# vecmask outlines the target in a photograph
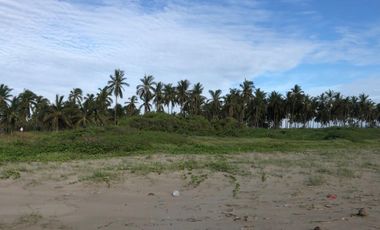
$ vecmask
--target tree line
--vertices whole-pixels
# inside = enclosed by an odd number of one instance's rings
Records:
[[[362,94],[355,96],[344,96],[340,93],[329,90],[316,97],[306,94],[297,84],[284,95],[275,91],[268,93],[254,86],[253,81],[245,80],[236,88],[231,88],[227,94],[223,95],[220,89],[208,90],[209,97],[204,96],[204,89],[201,83],[192,84],[187,80],[180,80],[175,85],[171,83],[156,82],[152,75],[146,75],[140,79],[140,83],[136,88],[136,95],[131,95],[123,105],[118,102],[122,98],[125,87],[129,87],[124,71],[116,69],[105,87],[99,88],[96,94],[84,94],[80,88],[75,88],[71,90],[67,98],[61,95],[56,95],[54,102],[27,89],[13,97],[11,88],[4,84],[0,84],[0,131],[11,132],[17,130],[21,127],[28,130],[57,130],[96,125],[117,124],[120,118],[140,115],[142,111],[146,113],[153,112],[171,114],[175,116],[203,116],[209,120],[228,119],[234,119],[247,127],[268,128],[294,128],[303,127],[307,128],[336,126],[343,127],[378,127],[380,122],[380,103],[377,104],[370,99],[368,95]]]

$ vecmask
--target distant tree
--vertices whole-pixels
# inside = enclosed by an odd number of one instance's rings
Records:
[[[259,88],[255,90],[255,92],[254,97],[250,104],[248,111],[250,115],[249,117],[249,121],[251,125],[258,128],[260,127],[264,127],[264,125],[266,121],[266,111],[267,107],[266,102],[266,93]]]
[[[296,84],[291,90],[287,92],[286,101],[288,117],[290,124],[291,128],[293,124],[297,122],[301,122],[302,121],[301,117],[302,103],[304,95],[304,93],[299,85]]]
[[[178,103],[180,106],[180,112],[183,117],[185,114],[185,106],[189,99],[189,93],[188,88],[189,90],[190,82],[187,80],[183,80],[179,81],[176,88],[177,90],[177,99]]]
[[[283,118],[285,118],[285,102],[282,95],[276,91],[272,91],[268,98],[268,105],[267,112],[268,120],[272,123],[272,127],[274,128],[278,128],[280,127],[280,123]]]
[[[154,90],[153,91],[153,101],[155,105],[157,113],[158,112],[163,112],[164,110],[164,97],[163,90],[164,84],[162,82],[158,82],[155,86]]]
[[[99,124],[103,125],[107,119],[108,113],[108,108],[112,105],[113,101],[111,97],[112,96],[112,92],[108,86],[101,88],[98,89],[98,94],[97,92],[96,97],[93,95],[89,95],[84,99],[96,105],[93,106],[95,111],[94,117],[95,115],[95,121]]]
[[[220,118],[220,114],[222,106],[222,101],[223,97],[221,96],[222,92],[220,89],[218,89],[214,91],[210,90],[209,91],[211,97],[212,98],[208,100],[208,102],[210,105],[211,115],[213,119],[217,119]]]
[[[9,104],[9,106],[5,107],[5,111],[3,113],[0,121],[3,127],[5,127],[5,130],[11,133],[16,129],[18,124],[19,124],[20,118],[18,111],[18,105],[19,101],[16,96],[12,98]]]
[[[12,101],[12,97],[11,93],[12,89],[7,86],[3,84],[1,84],[0,87],[0,109],[3,108],[5,108],[9,102],[10,103]]]
[[[50,123],[53,130],[59,131],[60,128],[70,127],[72,126],[71,122],[66,113],[64,105],[64,96],[62,96],[56,95],[55,101],[56,102],[49,107],[49,111],[46,116],[44,120],[45,122],[49,122]]]
[[[235,88],[231,89],[230,88],[230,92],[224,97],[224,110],[227,118],[228,117],[233,118],[241,122],[243,121],[243,111],[244,103],[243,99],[241,95],[241,91]]]
[[[247,119],[248,115],[247,113],[246,115],[246,109],[247,109],[250,102],[253,98],[253,94],[254,86],[253,82],[246,79],[245,79],[243,83],[241,84],[240,85],[242,95],[243,103],[243,109],[242,113],[243,119]]]
[[[20,121],[22,126],[26,126],[28,122],[31,118],[32,114],[32,110],[35,105],[36,102],[35,101],[37,97],[38,96],[31,91],[29,90],[24,90],[17,98],[19,101],[18,105],[19,115]]]
[[[131,116],[138,115],[139,113],[139,109],[137,107],[138,98],[135,96],[133,96],[128,99],[130,100],[125,103],[127,104],[125,109],[126,111],[127,116]]]
[[[75,104],[80,105],[81,105],[81,103],[83,99],[83,93],[82,89],[78,88],[74,88],[74,89],[70,91],[69,97],[69,101]]]
[[[141,79],[140,80],[142,84],[141,84],[136,87],[137,91],[137,94],[143,102],[142,106],[144,107],[144,113],[150,112],[151,108],[151,106],[150,102],[153,98],[154,97],[154,93],[156,82],[154,82],[154,77],[151,75],[146,75]]]
[[[168,113],[173,113],[172,112],[176,102],[176,88],[171,84],[165,84],[163,89],[164,99],[164,103],[168,108]],[[170,106],[171,107],[171,111],[170,108]],[[170,112],[169,111],[170,109]]]
[[[113,93],[115,97],[115,101],[114,116],[115,125],[117,125],[117,113],[118,97],[123,98],[124,85],[125,86],[129,87],[129,85],[126,81],[126,77],[124,77],[124,71],[120,70],[121,69],[116,69],[113,76],[111,74],[110,76],[111,80],[108,81],[108,86],[109,90]]]
[[[203,95],[202,97],[203,89],[203,85],[202,87],[201,83],[196,83],[190,93],[189,101],[188,105],[190,114],[193,115],[201,115],[202,111],[201,112],[201,108],[205,101],[205,97]]]

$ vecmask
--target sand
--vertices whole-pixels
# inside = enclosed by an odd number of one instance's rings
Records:
[[[314,229],[317,225],[322,229],[380,229],[380,175],[378,170],[361,169],[359,174],[351,177],[326,176],[323,183],[311,186],[306,182],[310,177],[309,168],[284,165],[268,165],[258,168],[253,165],[249,166],[251,173],[247,175],[235,175],[231,177],[230,173],[205,170],[178,170],[144,174],[134,173],[127,170],[119,173],[118,179],[107,181],[99,181],[83,180],[86,173],[99,167],[111,168],[122,161],[130,161],[129,157],[105,160],[79,161],[64,163],[24,163],[3,165],[1,169],[18,168],[21,172],[21,177],[16,179],[11,178],[0,180],[0,229],[153,229]],[[156,156],[146,161],[158,161],[166,157],[169,162],[183,160],[183,157],[168,156]],[[192,175],[207,175],[197,186],[188,182]],[[366,208],[369,216],[361,217],[355,215],[360,208]],[[180,195],[174,198],[171,193],[175,190],[180,190]],[[256,154],[250,154],[249,158],[257,158]],[[238,155],[239,160],[248,155]],[[143,158],[133,158],[132,162]]]

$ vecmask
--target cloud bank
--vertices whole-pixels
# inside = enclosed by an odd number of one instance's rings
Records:
[[[143,1],[116,1],[116,0],[90,2],[42,0],[30,1],[0,0],[0,81],[13,87],[18,93],[26,87],[51,98],[56,94],[66,94],[74,87],[81,87],[86,92],[93,92],[106,84],[109,76],[115,68],[123,69],[131,86],[126,92],[127,96],[135,93],[135,87],[143,74],[153,74],[157,80],[174,83],[185,78],[194,83],[200,81],[208,89],[222,88],[224,92],[229,88],[235,86],[245,78],[253,79],[265,73],[281,73],[295,68],[303,63],[346,62],[356,65],[380,65],[379,46],[380,31],[374,27],[361,31],[355,31],[345,28],[338,29],[339,37],[331,41],[307,38],[295,30],[285,31],[266,25],[277,16],[270,9],[266,9],[257,1],[231,1],[190,4],[186,1],[154,1],[149,5],[143,5]]]

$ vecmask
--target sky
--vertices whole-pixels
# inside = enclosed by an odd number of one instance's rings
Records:
[[[206,97],[208,89],[222,89],[224,95],[230,88],[237,87],[245,79],[252,80],[256,87],[269,92],[275,90],[284,93],[298,83],[306,93],[315,96],[329,89],[339,91],[348,96],[368,93],[373,101],[380,102],[380,0],[186,0],[4,0],[0,0],[0,82],[13,88],[16,94],[27,88],[52,100],[58,94],[66,96],[73,87],[81,87],[85,93],[96,93],[98,89],[106,85],[110,75],[117,68],[124,70],[130,87],[126,88],[123,102],[136,92],[136,86],[145,74],[153,75],[157,81],[176,84],[180,79],[188,79],[192,83],[200,82],[204,85]]]

